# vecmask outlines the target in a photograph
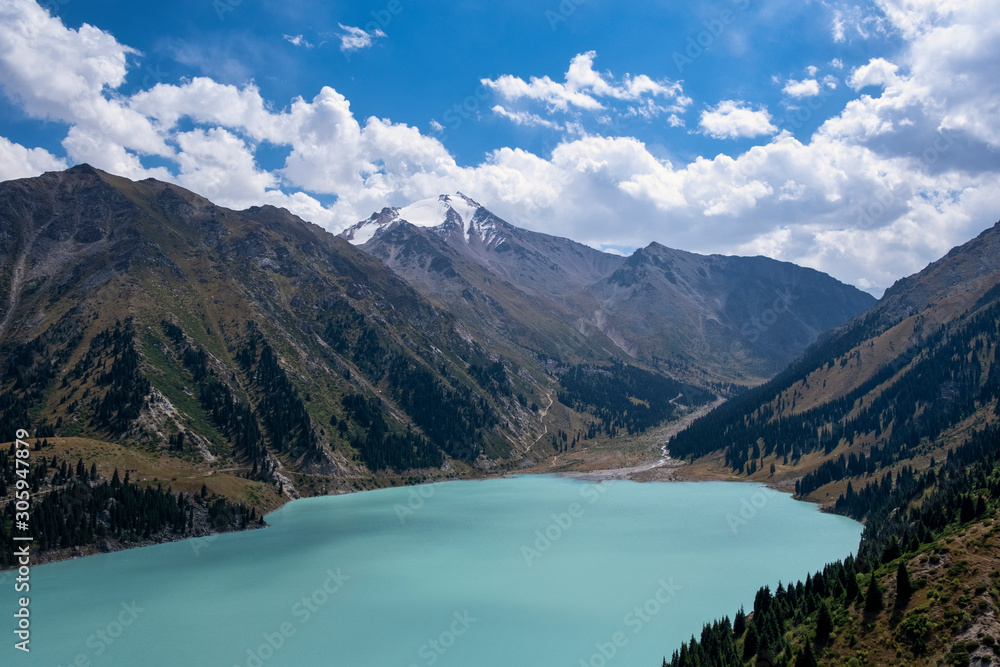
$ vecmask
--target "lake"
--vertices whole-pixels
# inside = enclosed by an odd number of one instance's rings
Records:
[[[705,622],[750,606],[758,587],[796,580],[855,551],[863,526],[757,485],[718,482],[684,483],[585,482],[554,476],[526,475],[481,481],[459,481],[295,501],[267,516],[268,528],[94,556],[32,568],[30,656],[14,650],[10,631],[1,653],[4,664],[63,665],[272,667],[277,666],[413,667],[616,666],[655,667]],[[8,576],[4,605],[13,609],[12,584]]]

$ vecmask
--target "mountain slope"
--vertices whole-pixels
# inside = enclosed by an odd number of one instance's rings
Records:
[[[753,664],[809,666],[873,664],[926,665],[994,664],[1000,652],[1000,606],[997,522],[1000,505],[1000,370],[996,353],[1000,338],[1000,227],[999,223],[920,272],[897,282],[872,309],[832,333],[774,379],[706,415],[670,443],[671,454],[724,465],[738,476],[796,490],[801,497],[826,503],[832,510],[866,523],[856,558],[830,565],[802,582],[759,589],[752,612],[713,622],[662,664],[681,667],[709,664],[737,667]]]
[[[849,287],[820,272],[762,257],[705,256],[674,250],[655,243],[637,251],[609,277],[587,288],[604,305],[603,328],[640,358],[677,356],[712,369],[721,376],[732,366],[753,377],[767,377],[777,372],[828,329],[840,325],[872,304],[871,296]]]
[[[515,363],[462,328],[452,316],[429,303],[378,260],[285,211],[266,206],[231,212],[181,188],[151,180],[135,183],[82,165],[64,172],[0,184],[0,235],[3,272],[0,283],[10,296],[2,312],[3,392],[0,402],[1,440],[12,440],[15,428],[29,429],[41,437],[68,436],[124,441],[277,485],[288,494],[374,484],[370,471],[422,468],[449,474],[449,462],[464,465],[514,457],[544,429],[527,405],[545,399],[551,380],[542,362]]]
[[[874,308],[831,334],[773,380],[722,407],[694,424],[670,445],[675,455],[699,457],[723,446],[723,459],[732,469],[752,476],[772,462],[778,469],[778,479],[802,478],[798,490],[822,499],[844,490],[840,480],[908,463],[926,466],[932,456],[943,457],[943,449],[974,427],[996,421],[1000,369],[995,360],[1000,318],[1000,223],[917,274],[897,283]]]
[[[507,316],[524,324],[536,320],[538,310],[551,313],[609,352],[624,353],[634,359],[695,382],[733,381],[752,384],[772,375],[798,355],[824,331],[863,311],[875,301],[872,297],[816,271],[764,258],[705,256],[669,249],[654,243],[626,258],[600,252],[573,241],[521,229],[504,221],[462,194],[422,201],[400,209],[387,208],[345,231],[342,236],[383,260],[425,295],[454,311],[462,309],[455,297],[471,282],[495,302],[519,304]]]

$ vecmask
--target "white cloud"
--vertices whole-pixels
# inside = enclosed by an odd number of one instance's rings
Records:
[[[372,34],[359,27],[349,26],[342,24],[338,24],[340,28],[343,32],[338,35],[341,42],[340,50],[343,52],[352,52],[371,47],[376,39],[383,38],[387,36],[382,30],[377,28]]]
[[[777,129],[771,122],[771,117],[767,109],[754,109],[744,102],[732,100],[724,100],[715,107],[704,110],[701,115],[699,122],[699,126],[704,134],[718,139],[735,138],[752,138],[763,135],[776,133]]]
[[[58,18],[54,18],[32,0],[5,0],[0,6],[0,23],[4,28],[0,33],[0,79],[8,93],[19,98],[25,111],[37,117],[62,120],[78,116],[73,109],[81,103],[90,106],[104,88],[115,89],[124,82],[127,72],[127,56],[138,53],[133,49],[122,46],[109,34],[85,23],[78,30],[66,29]]]
[[[873,58],[866,64],[853,70],[847,82],[850,87],[856,91],[868,86],[888,86],[897,82],[897,76],[898,66],[882,58]]]
[[[884,13],[871,12],[869,7],[864,8],[854,4],[839,7],[833,11],[831,34],[835,43],[841,43],[858,38],[864,40],[870,39],[876,35],[886,34],[891,28],[890,23]],[[920,0],[922,1],[937,2],[941,0]],[[880,4],[880,0],[876,0],[876,4]]]
[[[625,74],[618,82],[608,75],[596,71],[593,66],[596,53],[591,51],[577,55],[572,59],[563,83],[553,81],[549,76],[531,77],[528,81],[512,75],[503,75],[495,79],[482,79],[481,83],[505,99],[512,102],[523,100],[542,103],[551,111],[583,110],[596,111],[605,109],[605,103],[610,100],[647,103],[656,98],[670,102],[656,108],[671,112],[682,111],[691,104],[691,99],[685,96],[680,82],[657,81],[646,75]]]
[[[56,157],[44,149],[38,148],[29,149],[0,136],[0,181],[31,177],[36,176],[47,171],[53,171],[66,169],[68,165],[63,159]]]
[[[547,120],[536,114],[530,112],[520,111],[509,111],[501,105],[494,105],[491,110],[496,114],[507,119],[518,125],[544,127],[550,129],[564,129],[559,123]]]
[[[488,79],[481,80],[482,84],[492,89],[502,97],[511,101],[526,99],[545,103],[549,108],[564,111],[572,107],[589,110],[598,110],[604,108],[602,104],[590,94],[576,90],[566,85],[555,82],[547,76],[541,77],[532,77],[527,82],[520,78],[512,75],[503,75],[494,80]]]
[[[848,79],[852,87],[880,86],[850,102],[809,138],[777,131],[767,110],[729,99],[701,113],[697,130],[718,138],[763,137],[759,144],[740,154],[698,157],[680,164],[663,157],[666,151],[633,138],[587,136],[572,114],[601,110],[600,115],[661,113],[667,123],[683,127],[681,112],[691,104],[678,84],[630,74],[619,78],[593,70],[593,54],[576,56],[563,82],[505,77],[492,81],[497,92],[511,91],[511,100],[568,110],[567,118],[553,119],[506,102],[494,111],[515,122],[563,125],[563,140],[544,157],[512,146],[497,149],[478,165],[461,167],[439,141],[410,126],[375,117],[357,119],[344,95],[326,86],[310,99],[267,101],[253,84],[233,87],[203,76],[129,95],[119,92],[135,51],[95,28],[68,29],[26,0],[7,0],[0,8],[0,82],[8,96],[28,114],[69,124],[63,146],[68,158],[136,178],[151,176],[179,183],[232,207],[271,202],[336,231],[380,209],[445,192],[465,191],[515,224],[580,240],[595,246],[640,247],[654,240],[696,252],[761,253],[811,266],[875,291],[932,260],[996,220],[1000,206],[995,155],[1000,135],[1000,81],[993,75],[1000,56],[1000,21],[989,0],[968,0],[934,9],[923,0],[916,15],[901,13],[887,0],[884,22],[908,41],[900,54],[856,68]],[[0,179],[64,167],[62,157],[0,139]],[[263,144],[288,148],[288,157],[279,169],[263,170],[255,156]],[[150,154],[164,167],[146,168],[142,161]],[[323,206],[317,195],[335,195],[335,203]],[[818,84],[831,89],[838,81],[824,76]]]
[[[819,82],[814,79],[807,79],[799,81],[790,79],[786,83],[782,91],[787,96],[797,98],[802,98],[814,96],[819,94],[820,90]]]
[[[835,10],[833,15],[832,28],[832,35],[834,42],[841,43],[846,40],[845,31],[845,24],[843,15],[840,10]]]
[[[292,35],[284,34],[283,38],[290,43],[295,46],[302,46],[306,48],[312,48],[314,45],[307,41],[302,34],[296,35]],[[343,28],[345,27],[341,26]]]

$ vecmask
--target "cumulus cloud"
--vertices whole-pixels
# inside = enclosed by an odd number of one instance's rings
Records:
[[[790,79],[785,84],[782,91],[785,95],[795,98],[804,98],[818,95],[820,91],[819,81],[812,79],[807,79],[799,81]]]
[[[881,0],[886,24],[907,40],[900,53],[856,68],[847,79],[853,90],[871,86],[807,138],[777,131],[767,110],[729,99],[701,112],[697,130],[717,138],[760,138],[759,143],[741,153],[675,162],[634,137],[596,137],[579,130],[572,113],[622,114],[656,105],[670,124],[684,125],[680,114],[691,104],[678,83],[596,72],[591,53],[575,57],[563,81],[502,77],[488,82],[505,100],[493,110],[516,124],[561,123],[564,138],[546,156],[510,146],[495,149],[479,164],[461,167],[440,141],[411,126],[376,117],[357,118],[344,94],[325,86],[310,98],[267,101],[255,85],[231,86],[203,76],[129,95],[119,92],[136,52],[95,27],[68,28],[28,0],[6,0],[0,7],[0,83],[7,95],[29,115],[69,125],[63,144],[67,159],[0,138],[0,178],[26,176],[81,160],[136,179],[151,176],[179,183],[233,208],[263,203],[281,206],[336,232],[377,210],[445,192],[463,190],[515,224],[576,239],[598,247],[641,247],[653,240],[697,252],[760,253],[818,268],[876,293],[897,278],[918,269],[996,220],[1000,206],[995,155],[1000,135],[1000,83],[993,74],[1000,55],[1000,21],[989,0],[971,0],[943,9],[921,0],[915,16],[893,0]],[[288,155],[279,169],[263,169],[255,157],[263,145],[287,147]],[[568,118],[547,118],[538,107],[566,111]],[[807,69],[808,80],[837,85]],[[332,205],[319,203],[327,194],[336,198]],[[539,105],[524,110],[516,102]]]
[[[847,82],[850,87],[856,91],[868,86],[884,86],[891,85],[897,82],[897,76],[898,66],[882,58],[873,58],[867,64],[853,70]]]
[[[342,24],[338,24],[342,31],[338,36],[340,40],[340,50],[343,52],[353,52],[372,47],[376,39],[383,38],[387,36],[382,30],[377,28],[372,34],[359,27],[349,26]]]
[[[684,95],[680,82],[658,81],[644,74],[636,75],[626,74],[619,80],[593,69],[596,52],[590,51],[576,56],[572,59],[563,82],[556,82],[547,76],[531,77],[527,80],[511,75],[503,75],[495,79],[482,79],[481,83],[506,100],[512,102],[525,101],[541,103],[550,111],[601,111],[611,100],[641,104],[632,107],[637,114],[639,109],[645,109],[647,114],[682,111],[691,104],[691,99]]]
[[[774,133],[778,130],[771,122],[771,114],[765,109],[754,109],[745,102],[733,100],[724,100],[714,107],[703,111],[699,121],[699,126],[704,134],[718,139],[735,138],[751,138]]]
[[[41,148],[33,148],[29,149],[0,136],[0,181],[36,176],[47,171],[62,170],[68,167],[66,161]]]

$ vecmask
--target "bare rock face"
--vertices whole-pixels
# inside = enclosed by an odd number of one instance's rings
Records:
[[[627,258],[604,253],[567,239],[521,229],[495,216],[483,206],[459,193],[398,208],[386,208],[346,230],[342,236],[385,262],[423,294],[458,314],[468,326],[481,327],[495,314],[512,327],[529,331],[547,317],[548,338],[564,340],[578,334],[609,354],[625,354],[685,379],[753,382],[772,376],[827,331],[870,307],[876,300],[870,295],[816,271],[762,257],[705,256],[672,249],[654,243]],[[575,334],[553,333],[558,327],[553,318],[572,328]],[[497,323],[490,330],[501,336],[504,330]]]

